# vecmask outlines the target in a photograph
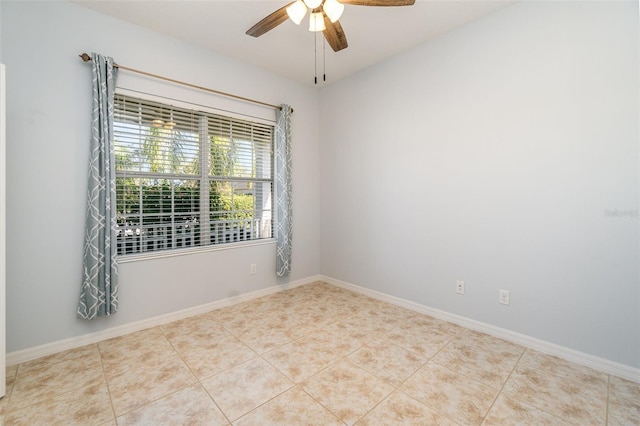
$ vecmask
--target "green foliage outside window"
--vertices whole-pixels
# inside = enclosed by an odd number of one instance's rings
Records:
[[[271,163],[269,140],[271,134],[268,128],[251,123],[177,108],[170,110],[162,105],[123,96],[118,99],[114,124],[116,179],[116,199],[117,221],[121,228],[118,234],[119,251],[124,254],[198,245],[205,245],[270,236],[270,230],[264,230],[270,223],[270,191],[269,182]],[[210,229],[201,229],[202,221],[209,221]],[[208,150],[206,158],[201,155],[202,149]],[[209,135],[203,141],[201,134]]]

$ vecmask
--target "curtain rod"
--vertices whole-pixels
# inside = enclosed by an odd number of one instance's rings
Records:
[[[228,97],[265,106],[280,110],[283,109],[279,106],[248,98],[212,89],[185,82],[139,70],[114,63],[113,66],[117,68],[137,73],[154,78],[178,84]],[[78,56],[85,62],[91,61],[91,57],[87,53],[83,53]],[[294,112],[292,108],[290,112]]]

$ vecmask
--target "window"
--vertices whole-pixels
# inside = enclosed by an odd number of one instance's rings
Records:
[[[272,234],[273,126],[159,103],[116,94],[114,117],[114,136],[116,171],[117,246],[119,255],[160,251],[270,238]]]

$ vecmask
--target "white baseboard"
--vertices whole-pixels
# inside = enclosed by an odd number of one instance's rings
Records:
[[[433,308],[410,301],[329,277],[321,276],[320,280],[332,285],[421,313],[477,331],[481,332],[554,356],[616,376],[640,383],[640,369],[625,365],[535,338],[519,333]]]
[[[45,344],[30,348],[9,353],[6,356],[6,365],[10,366],[60,352],[99,342],[105,340],[190,317],[251,300],[296,287],[322,280],[322,277],[318,275],[280,285],[276,285],[263,289],[197,306],[139,321],[111,328],[98,332]]]

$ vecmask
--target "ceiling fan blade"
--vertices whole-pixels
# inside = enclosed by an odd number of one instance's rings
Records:
[[[339,21],[332,23],[325,13],[323,12],[325,26],[326,28],[323,32],[325,39],[335,52],[337,52],[348,47],[346,36]]]
[[[343,4],[348,5],[371,6],[409,6],[414,4],[416,0],[338,0]]]
[[[246,34],[254,37],[258,37],[262,35],[276,27],[286,21],[288,17],[286,10],[287,6],[288,7],[295,2],[291,2],[267,16],[257,23],[246,32]]]

